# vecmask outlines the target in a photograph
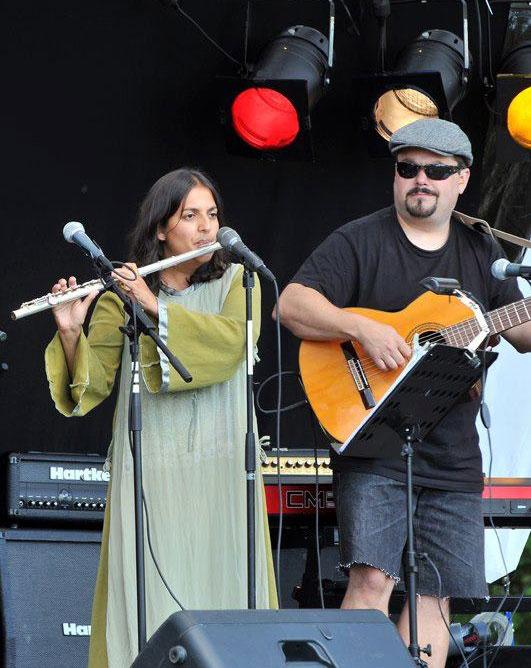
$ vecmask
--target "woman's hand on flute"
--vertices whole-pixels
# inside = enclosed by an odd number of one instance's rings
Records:
[[[114,274],[119,286],[128,296],[132,298],[142,307],[145,312],[153,317],[158,318],[158,300],[147,284],[142,276],[138,273],[138,269],[136,263],[127,263],[121,268],[116,270]]]
[[[74,378],[74,361],[79,338],[81,334],[84,321],[89,307],[99,293],[99,291],[95,290],[82,299],[77,299],[53,306],[52,310],[57,326],[71,380]],[[62,292],[67,288],[75,288],[77,285],[76,278],[72,276],[67,281],[62,277],[52,288],[52,293],[55,294]]]
[[[70,301],[54,306],[52,310],[57,325],[58,331],[62,334],[73,335],[77,338],[81,331],[89,307],[99,293],[96,289],[84,298]],[[77,287],[77,282],[75,276],[70,276],[68,281],[64,278],[59,279],[57,283],[53,285],[51,292],[55,294],[61,293],[68,288],[73,288]]]

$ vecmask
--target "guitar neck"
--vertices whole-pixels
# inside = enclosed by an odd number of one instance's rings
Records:
[[[485,314],[485,320],[489,328],[491,335],[495,335],[531,320],[531,296],[501,307]],[[440,333],[450,345],[461,347],[465,347],[473,340],[480,330],[479,324],[475,318],[470,319],[444,329]]]

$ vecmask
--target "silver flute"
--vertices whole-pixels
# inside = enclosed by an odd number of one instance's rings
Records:
[[[41,297],[22,303],[20,307],[12,312],[11,316],[13,320],[18,320],[27,316],[52,308],[57,305],[83,298],[95,290],[101,291],[105,288],[101,279],[95,279],[72,288],[68,288],[58,293],[49,293]],[[188,261],[206,254],[212,253],[223,248],[220,243],[217,242],[204,246],[198,249],[164,259],[137,269],[138,273],[142,277],[171,267]]]

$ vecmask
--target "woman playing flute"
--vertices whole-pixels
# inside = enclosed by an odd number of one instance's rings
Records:
[[[121,280],[122,286],[158,324],[159,335],[193,375],[193,382],[186,385],[148,337],[140,336],[140,353],[143,432],[143,481],[153,548],[163,575],[182,604],[189,609],[245,608],[247,604],[247,580],[244,439],[246,428],[245,309],[241,267],[228,262],[220,250],[151,275]],[[108,291],[97,301],[86,336],[82,327],[95,294],[53,308],[58,331],[46,350],[45,361],[52,397],[58,410],[66,416],[82,416],[103,401],[111,392],[119,368],[119,389],[108,461],[111,467],[110,500],[106,508],[101,555],[93,607],[89,668],[122,668],[131,664],[137,653],[137,633],[133,469],[128,430],[128,405],[131,380],[129,347],[119,327],[126,319],[121,301]],[[185,168],[166,174],[154,184],[141,205],[137,224],[131,234],[131,257],[140,266],[213,243],[222,218],[221,197],[211,180],[202,172]],[[277,606],[267,522],[261,485],[256,486],[256,553],[257,608]],[[162,583],[145,544],[147,638],[178,607]],[[258,339],[260,320],[259,291],[254,302],[254,340]],[[76,284],[74,277],[59,280],[52,288],[53,293]]]

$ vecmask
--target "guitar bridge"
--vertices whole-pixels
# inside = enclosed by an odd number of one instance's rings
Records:
[[[354,347],[351,341],[341,342],[341,347],[351,374],[362,399],[365,409],[373,408],[376,404],[374,397],[361,363]]]

